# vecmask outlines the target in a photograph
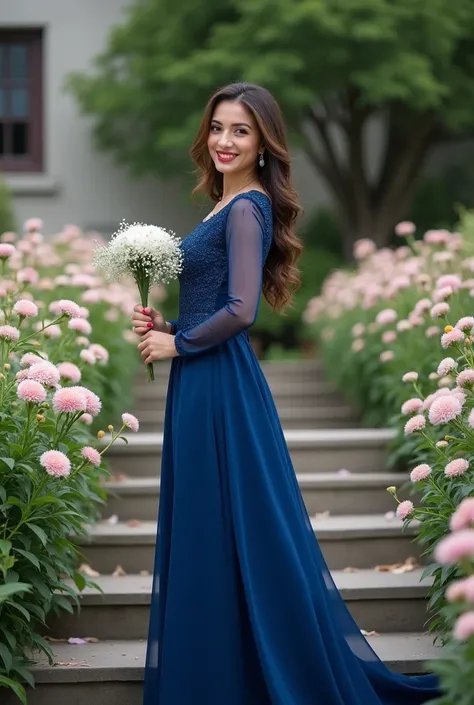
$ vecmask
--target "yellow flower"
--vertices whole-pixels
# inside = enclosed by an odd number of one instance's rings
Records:
[[[109,432],[112,432],[114,429],[113,425],[108,425],[108,427],[107,427]]]
[[[99,440],[103,438],[104,438],[105,434],[106,433],[102,430],[99,430],[97,433],[97,437]]]
[[[448,325],[444,328],[444,332],[447,333],[451,332],[453,330],[453,326],[449,325]]]
[[[388,492],[392,495],[395,496],[396,492],[397,491],[395,486],[390,486],[386,488],[387,492]]]

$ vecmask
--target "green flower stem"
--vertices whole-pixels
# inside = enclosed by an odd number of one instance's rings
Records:
[[[139,292],[141,303],[144,308],[148,307],[148,302],[150,287],[150,278],[142,268],[140,268],[135,272],[134,276]],[[154,381],[154,370],[153,363],[147,363],[148,379],[150,381]]]
[[[17,341],[17,344],[11,349],[14,350],[19,344],[23,344],[27,341],[44,332],[48,328],[54,325],[58,324],[66,318],[68,314],[62,314],[62,315],[50,323],[43,327],[38,331],[34,332],[26,337]]]
[[[101,450],[100,453],[101,456],[108,450],[118,437],[119,437],[126,427],[126,424],[123,424],[120,430],[114,435],[113,431],[111,435],[111,440],[106,447]]]

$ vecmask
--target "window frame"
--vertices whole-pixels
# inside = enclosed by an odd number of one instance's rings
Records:
[[[43,172],[43,41],[43,33],[41,29],[12,29],[0,28],[0,44],[24,43],[29,45],[28,59],[30,80],[29,101],[29,112],[28,123],[30,128],[29,133],[29,150],[27,155],[17,157],[0,155],[0,170],[8,173]]]

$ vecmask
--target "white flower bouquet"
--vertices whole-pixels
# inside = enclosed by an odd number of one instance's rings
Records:
[[[176,234],[161,227],[139,223],[128,224],[123,220],[118,230],[112,236],[108,243],[97,247],[94,254],[94,265],[96,269],[102,272],[106,279],[117,281],[126,276],[132,276],[136,282],[143,307],[147,307],[150,287],[155,284],[164,285],[177,278],[182,269],[183,256],[179,245],[180,241]],[[148,366],[148,376],[150,381],[154,380],[153,364],[151,362]]]

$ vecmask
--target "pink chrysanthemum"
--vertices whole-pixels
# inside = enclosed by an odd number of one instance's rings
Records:
[[[84,318],[72,318],[68,323],[69,328],[84,335],[90,335],[92,331],[92,327],[90,323]]]
[[[435,285],[437,289],[442,289],[446,287],[450,287],[454,292],[461,288],[462,284],[461,278],[456,274],[447,274],[439,277],[436,282]]]
[[[404,433],[408,435],[416,432],[420,431],[425,428],[426,423],[426,419],[423,415],[419,414],[409,419],[405,425],[404,429]]]
[[[358,240],[354,243],[353,250],[353,254],[355,259],[359,261],[365,259],[375,252],[376,248],[375,243],[371,240],[367,238],[363,238]]]
[[[451,297],[454,293],[452,287],[444,287],[440,289],[435,289],[432,295],[433,300],[437,303],[439,302],[443,302]]]
[[[26,233],[36,232],[40,232],[43,228],[43,222],[41,218],[34,217],[29,219],[24,222],[23,228]]]
[[[93,422],[93,418],[90,414],[86,413],[85,413],[78,419],[87,425],[91,425]]]
[[[16,373],[15,378],[17,382],[24,381],[22,380],[28,379],[28,369],[23,369],[21,370],[20,370]]]
[[[413,371],[409,371],[403,375],[402,380],[405,383],[413,383],[417,381],[418,379],[418,373]]]
[[[403,221],[398,223],[395,227],[395,234],[400,237],[405,237],[414,233],[416,229],[416,227],[414,223],[410,221]]]
[[[435,337],[439,335],[440,331],[440,329],[436,326],[431,326],[426,329],[425,334],[426,337],[429,338]]]
[[[400,519],[404,520],[406,518],[413,512],[414,506],[412,502],[408,500],[405,500],[398,504],[396,512],[396,516]]]
[[[52,302],[49,307],[49,310],[58,316],[64,314],[72,318],[81,318],[81,310],[80,306],[76,303],[70,300],[64,299]]]
[[[468,461],[463,458],[458,458],[448,463],[445,467],[444,472],[447,477],[453,477],[463,475],[469,467]]]
[[[440,377],[444,377],[457,368],[457,362],[453,358],[447,357],[442,360],[439,364],[437,369],[437,373]]]
[[[387,345],[392,343],[396,340],[397,336],[396,332],[391,330],[387,331],[384,331],[382,335],[382,342]]]
[[[431,317],[436,318],[443,317],[449,313],[450,309],[450,305],[445,302],[435,304],[431,309],[430,312]]]
[[[468,333],[471,333],[474,326],[474,317],[470,316],[461,317],[457,322],[454,327]]]
[[[17,315],[23,317],[34,317],[38,315],[38,308],[36,304],[26,299],[21,299],[16,302],[13,307],[12,311]]]
[[[474,369],[469,368],[464,370],[460,372],[456,379],[457,385],[461,387],[469,385],[474,384]]]
[[[124,425],[134,432],[138,432],[139,428],[139,422],[137,418],[133,415],[129,413],[123,413],[121,418]]]
[[[439,244],[447,244],[450,238],[451,233],[450,235],[449,231],[443,229],[435,230],[427,230],[423,238],[426,243],[438,245]]]
[[[399,320],[396,324],[396,328],[398,332],[405,332],[409,330],[412,330],[413,326],[413,325],[410,321],[406,319],[401,319],[403,320]]]
[[[20,283],[27,283],[32,285],[36,285],[39,280],[39,274],[33,267],[27,267],[22,269],[18,270],[17,275],[17,281]]]
[[[97,361],[97,360],[95,356],[90,350],[91,349],[84,349],[80,351],[79,355],[81,360],[87,364],[91,365],[95,365]]]
[[[393,309],[384,309],[378,313],[375,320],[380,325],[387,325],[393,323],[397,320],[398,316],[397,312]]]
[[[403,403],[401,409],[401,413],[404,415],[418,414],[423,408],[423,401],[418,398],[412,398]]]
[[[450,602],[460,600],[472,603],[474,602],[474,574],[468,577],[454,582],[449,585],[446,591],[446,599]]]
[[[94,393],[87,388],[81,386],[79,387],[71,387],[74,389],[79,389],[85,394],[87,403],[85,411],[89,414],[94,417],[98,415],[102,407],[102,403],[99,397]]]
[[[434,425],[439,425],[447,423],[459,416],[462,412],[462,404],[460,399],[451,393],[444,396],[440,396],[432,402],[429,411],[429,420]]]
[[[474,409],[472,409],[468,416],[467,423],[469,427],[474,429]]]
[[[81,452],[82,456],[90,462],[93,466],[98,467],[101,465],[101,456],[99,452],[95,448],[91,447],[82,447]]]
[[[458,531],[469,528],[474,528],[474,497],[468,497],[463,499],[451,517],[450,522],[450,527],[452,531]]]
[[[71,464],[69,458],[62,452],[55,450],[50,450],[43,453],[40,457],[40,463],[51,476],[60,477],[65,477],[70,474]]]
[[[446,349],[452,346],[456,343],[462,342],[465,338],[464,333],[458,329],[454,328],[452,330],[443,334],[441,337],[441,346]]]
[[[8,258],[12,256],[16,250],[16,249],[12,244],[4,243],[0,243],[0,258],[4,259]]]
[[[394,351],[388,350],[384,351],[380,354],[380,361],[385,363],[393,360],[395,356],[393,352]]]
[[[62,378],[67,379],[76,384],[80,381],[81,377],[81,372],[79,368],[73,363],[69,362],[63,362],[58,364],[57,368]]]
[[[58,413],[77,413],[82,411],[86,411],[87,401],[85,394],[76,387],[65,387],[55,392],[52,401],[53,409]]]
[[[105,364],[109,361],[109,353],[107,349],[101,345],[95,343],[90,345],[89,350],[94,354],[97,359]]]
[[[56,366],[48,361],[43,361],[32,364],[28,369],[28,375],[29,379],[32,379],[48,386],[56,386],[60,380],[60,374]]]
[[[464,558],[470,558],[474,557],[474,530],[470,529],[465,529],[449,535],[439,542],[435,550],[435,559],[442,564],[453,564]]]
[[[423,298],[418,301],[415,305],[414,310],[419,315],[424,313],[429,310],[432,306],[432,302],[431,300],[427,298]]]
[[[47,396],[46,390],[44,388],[40,383],[30,379],[25,379],[18,384],[17,391],[18,397],[27,402],[39,404],[45,401]]]
[[[365,328],[364,324],[360,323],[355,323],[351,330],[351,332],[353,337],[356,338],[361,337],[365,332]]]
[[[2,325],[0,328],[0,338],[7,340],[13,341],[17,341],[20,336],[20,331],[16,328],[12,326],[8,325]]]
[[[427,464],[420,464],[413,469],[410,474],[410,478],[412,482],[419,482],[425,480],[429,476],[431,472],[431,467]]]
[[[456,621],[453,628],[453,636],[456,640],[461,641],[466,641],[474,636],[474,611],[469,611],[460,615]]]

